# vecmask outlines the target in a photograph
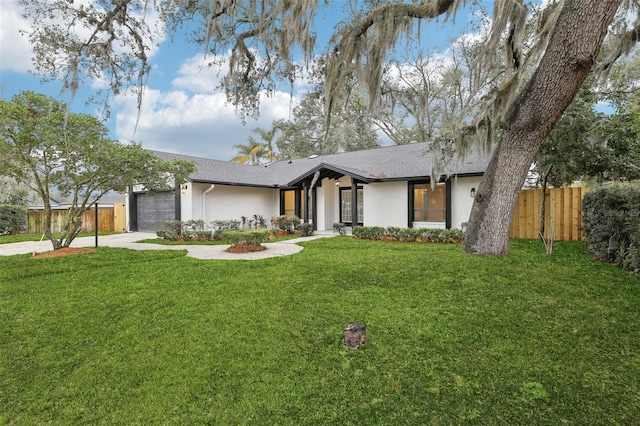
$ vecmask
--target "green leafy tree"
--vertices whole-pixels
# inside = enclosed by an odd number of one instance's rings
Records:
[[[538,179],[538,185],[543,189],[540,203],[541,217],[541,233],[544,233],[545,194],[547,186],[560,187],[569,185],[576,181],[595,181],[598,185],[606,181],[632,180],[640,178],[640,117],[637,112],[637,106],[620,102],[620,97],[616,102],[618,110],[611,115],[596,111],[596,105],[601,97],[593,88],[594,80],[590,79],[581,89],[579,96],[574,99],[545,141],[537,154],[533,170]]]
[[[272,129],[278,133],[277,145],[281,158],[299,158],[314,155],[321,155],[369,149],[380,146],[379,136],[376,130],[379,126],[368,107],[365,89],[355,79],[351,79],[347,89],[340,98],[336,98],[330,112],[327,108],[327,100],[324,90],[324,76],[328,61],[327,55],[316,58],[309,72],[309,83],[314,88],[304,94],[299,104],[293,110],[289,120],[277,120],[272,123]]]
[[[182,182],[195,169],[192,163],[178,160],[170,162],[162,161],[136,144],[124,145],[106,138],[107,130],[98,119],[90,115],[69,113],[65,104],[43,95],[30,92],[22,92],[8,101],[0,100],[0,170],[4,175],[31,186],[43,203],[45,213],[43,227],[54,248],[67,247],[80,232],[82,213],[98,202],[103,195],[110,191],[122,191],[134,184],[141,184],[152,190],[166,189]],[[51,230],[51,198],[54,192],[71,199],[71,206],[60,237],[56,237]]]
[[[463,248],[467,252],[506,256],[510,224],[519,191],[539,149],[592,70],[605,37],[611,31],[620,42],[611,46],[597,69],[608,70],[614,62],[636,44],[640,30],[640,19],[628,26],[629,14],[638,15],[637,2],[630,0],[560,0],[548,2],[542,11],[537,3],[520,0],[495,0],[493,4],[492,28],[477,66],[504,70],[496,80],[486,86],[484,101],[476,110],[471,124],[459,136],[471,135],[484,145],[495,142],[491,160],[476,193]],[[336,2],[264,0],[220,0],[215,2],[195,0],[124,0],[100,1],[98,7],[62,0],[20,0],[33,24],[26,32],[36,51],[35,63],[42,74],[50,78],[62,78],[72,91],[78,86],[81,76],[99,77],[114,93],[133,83],[142,97],[142,83],[150,70],[148,54],[155,35],[146,21],[145,8],[155,7],[170,31],[181,28],[184,21],[196,19],[204,24],[193,36],[214,59],[229,51],[228,71],[221,82],[230,100],[242,115],[258,113],[260,93],[272,91],[281,83],[293,84],[299,65],[299,51],[308,65],[315,53],[316,35],[312,29],[317,10],[323,6],[331,7]],[[401,40],[412,40],[423,21],[452,16],[464,5],[478,12],[484,5],[474,1],[434,0],[421,2],[354,0],[344,10],[348,12],[327,49],[329,62],[325,68],[325,116],[330,116],[356,78],[367,88],[370,109],[378,104],[385,61]],[[48,24],[54,16],[65,22]],[[78,27],[87,28],[86,32],[77,32]]]
[[[277,145],[281,158],[299,158],[315,154],[319,155],[353,151],[374,148],[380,146],[380,141],[375,129],[375,124],[372,117],[369,113],[367,104],[362,97],[356,97],[346,100],[347,103],[335,107],[328,118],[325,111],[326,103],[321,86],[305,94],[299,105],[294,108],[292,120],[275,120],[272,128],[279,131]]]
[[[614,114],[607,117],[603,127],[603,142],[600,148],[602,153],[599,157],[607,160],[603,163],[594,161],[593,168],[591,175],[601,182],[606,180],[615,181],[630,181],[640,179],[640,105],[636,104],[624,107]]]
[[[640,117],[637,105],[618,104],[617,111],[607,114],[595,111],[599,97],[590,84],[585,84],[580,93],[565,112],[545,141],[536,157],[535,168],[541,186],[551,185],[557,187],[568,185],[577,180],[595,180],[599,185],[606,181],[632,180],[640,178]]]

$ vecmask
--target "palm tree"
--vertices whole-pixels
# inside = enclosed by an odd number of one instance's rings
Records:
[[[273,126],[270,130],[265,130],[260,128],[256,128],[252,130],[254,133],[258,134],[264,143],[263,146],[263,155],[269,162],[278,161],[278,156],[274,149],[273,144],[273,140],[276,134],[276,130]],[[251,141],[254,139],[250,136],[249,140]]]
[[[256,141],[252,137],[248,137],[248,144],[238,144],[233,146],[233,148],[237,149],[237,155],[229,161],[232,162],[249,164],[254,165],[260,165],[260,160],[263,156],[264,146]]]

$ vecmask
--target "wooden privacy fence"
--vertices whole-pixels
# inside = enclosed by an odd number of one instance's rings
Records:
[[[125,203],[116,203],[111,207],[99,207],[98,212],[98,228],[99,232],[125,232],[126,228]],[[28,215],[28,233],[44,233],[42,223],[44,219],[44,210],[29,210]],[[62,210],[52,210],[52,215],[51,219],[53,232],[61,232],[67,218],[69,211],[66,209]],[[82,231],[95,231],[95,209],[93,208],[84,212],[82,216]]]
[[[574,188],[554,188],[546,190],[545,209],[545,238],[549,238],[549,233],[553,229],[553,239],[557,241],[580,241],[582,237],[582,198],[589,188],[581,187]],[[510,230],[510,238],[539,239],[540,225],[540,206],[542,189],[523,190],[519,195]]]

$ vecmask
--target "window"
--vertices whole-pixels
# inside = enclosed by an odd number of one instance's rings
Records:
[[[418,222],[446,222],[446,192],[444,183],[440,183],[433,188],[429,182],[425,184],[414,184],[414,198],[413,221]]]
[[[340,188],[340,223],[352,224],[352,190],[347,188]],[[363,192],[363,188],[357,188],[357,224],[362,224],[364,220],[364,213]]]
[[[284,192],[283,190],[284,197],[283,195],[284,209],[284,215],[291,216],[295,215],[295,191],[291,190],[285,190]]]
[[[282,210],[284,215],[292,216],[296,214],[296,205],[295,200],[296,194],[296,190],[283,190],[282,193]],[[300,211],[300,218],[303,219],[304,217],[304,190],[297,190],[299,194],[300,205],[298,210]],[[309,202],[309,220],[312,221],[313,219],[313,197],[310,197]]]

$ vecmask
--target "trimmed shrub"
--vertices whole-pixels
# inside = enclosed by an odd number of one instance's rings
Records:
[[[213,238],[212,231],[208,230],[202,230],[198,231],[194,231],[196,232],[191,236],[197,240],[202,241],[207,241],[212,239]]]
[[[266,219],[261,215],[254,214],[251,218],[244,216],[241,217],[241,228],[245,229],[266,229],[267,225]]]
[[[182,236],[178,234],[173,230],[172,230],[162,229],[164,230],[159,230],[155,232],[158,237],[166,240],[175,241],[182,239]]]
[[[373,226],[354,226],[352,232],[354,237],[364,239],[379,240],[383,239],[384,235],[385,228],[381,227]]]
[[[613,263],[640,275],[640,186],[623,185],[621,184],[594,188],[585,194],[583,201],[583,231],[585,236],[587,251],[601,260]]]
[[[300,233],[300,235],[304,237],[313,235],[313,224],[309,223],[302,223],[297,226],[297,228]]]
[[[213,221],[213,226],[214,230],[236,230],[240,229],[240,224],[242,223],[238,220],[232,219],[228,220],[217,220]]]
[[[183,228],[184,225],[182,221],[177,220],[173,220],[171,221],[165,221],[164,224],[164,229],[168,231],[172,231],[176,233],[177,235],[181,235]]]
[[[411,228],[389,227],[385,228],[379,227],[368,227],[358,226],[353,228],[353,236],[361,239],[384,240],[411,242],[418,241],[425,242],[458,243],[462,242],[464,238],[464,232],[459,229],[423,228]]]
[[[403,228],[390,226],[390,227],[385,228],[384,233],[384,235],[390,238],[390,239],[401,240],[402,229]]]
[[[346,225],[343,223],[334,223],[333,226],[333,231],[338,233],[340,235],[346,235]]]
[[[183,239],[188,240],[198,240],[209,239],[211,232],[205,230],[205,224],[204,220],[200,219],[197,220],[193,219],[182,223],[182,235]]]
[[[280,231],[290,234],[294,233],[297,228],[301,223],[301,219],[294,215],[279,215],[271,218],[271,223],[272,227]]]
[[[174,220],[172,221],[164,221],[164,228],[156,231],[156,235],[160,238],[172,241],[183,240],[183,231],[184,223],[181,221]]]
[[[214,230],[212,236],[213,240],[221,240],[222,233],[225,231],[236,230],[240,229],[241,221],[233,219],[227,220],[216,220],[212,222]]]
[[[258,230],[232,230],[222,231],[220,235],[220,239],[234,246],[243,245],[259,245],[267,241],[269,237],[269,232],[265,229]]]
[[[15,234],[25,230],[28,222],[28,209],[22,205],[0,204],[0,235]]]
[[[420,237],[423,241],[432,242],[442,242],[444,238],[444,229],[436,228],[422,228],[421,231]]]

